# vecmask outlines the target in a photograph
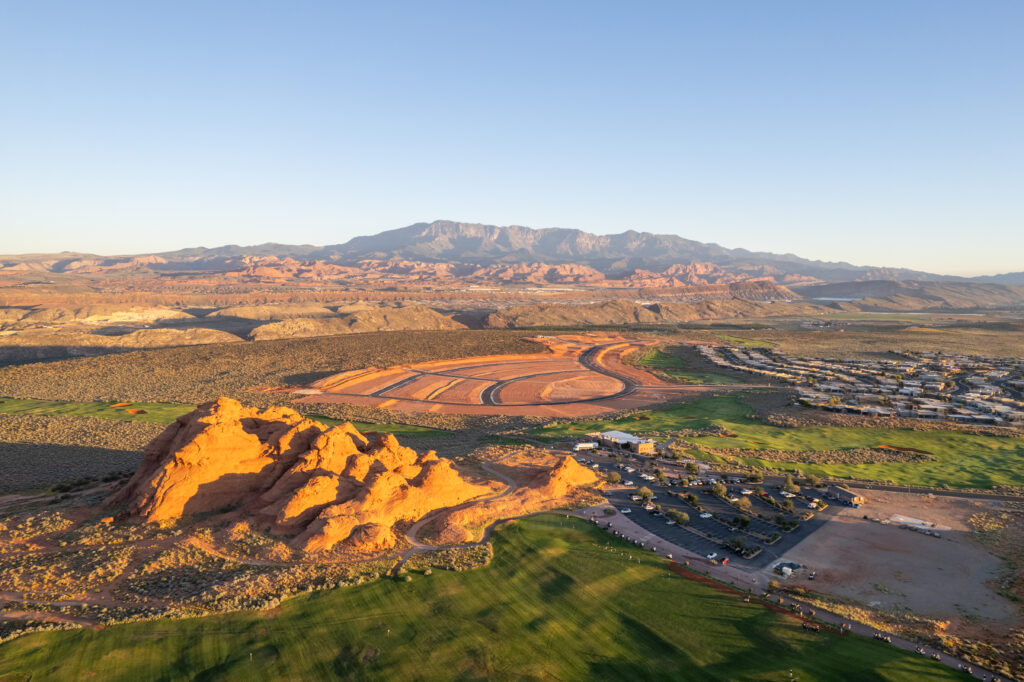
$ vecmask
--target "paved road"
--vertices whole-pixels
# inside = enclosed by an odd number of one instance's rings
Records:
[[[845,481],[841,479],[827,482],[831,484],[842,485],[849,488],[886,491],[921,494],[925,494],[983,500],[1012,501],[1021,501],[1024,495],[1016,494],[992,493],[964,490],[929,488],[923,487],[892,485],[877,483]]]
[[[603,504],[571,512],[576,516],[593,521],[610,532],[645,549],[656,553],[739,589],[763,597],[767,594],[767,585],[760,584],[756,576],[731,565],[722,566],[713,564],[700,555],[670,542],[635,523],[624,515],[617,513],[609,517],[604,517],[604,510],[612,505]],[[863,624],[847,620],[841,616],[786,596],[781,605],[796,607],[798,613],[807,617],[812,610],[815,619],[839,628],[844,627],[857,634],[869,637],[876,635],[889,635]],[[939,654],[939,661],[955,670],[973,667],[973,677],[983,680],[999,679],[995,674],[930,647],[924,647],[925,655]],[[892,645],[911,652],[916,652],[921,648],[919,644],[891,635]]]

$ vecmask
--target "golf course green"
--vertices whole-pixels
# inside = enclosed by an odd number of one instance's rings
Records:
[[[657,370],[680,383],[689,384],[734,384],[743,383],[740,379],[719,373],[695,371],[691,368],[684,358],[667,353],[658,347],[647,351],[636,360],[636,364],[642,368]]]

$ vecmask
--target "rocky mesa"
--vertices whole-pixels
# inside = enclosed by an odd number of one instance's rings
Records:
[[[395,524],[414,521],[435,510],[450,507],[493,493],[493,488],[468,482],[447,459],[440,458],[432,451],[422,454],[400,445],[392,434],[369,439],[349,423],[331,427],[304,417],[289,408],[247,409],[234,399],[220,398],[180,418],[147,446],[143,463],[132,478],[104,502],[108,508],[120,508],[122,516],[142,521],[159,521],[199,513],[236,513],[276,534],[290,536],[292,547],[311,552],[330,550],[336,546],[357,551],[375,551],[391,547],[396,543]]]

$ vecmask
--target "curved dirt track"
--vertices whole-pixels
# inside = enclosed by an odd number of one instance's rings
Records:
[[[687,386],[668,384],[649,373],[624,362],[625,356],[657,344],[655,340],[606,335],[566,336],[536,338],[547,346],[550,352],[535,355],[495,356],[460,359],[386,368],[353,370],[322,379],[304,391],[307,395],[296,402],[303,403],[346,403],[409,411],[467,414],[574,417],[598,415],[628,409],[638,409],[665,402],[681,394],[720,390],[722,386]]]

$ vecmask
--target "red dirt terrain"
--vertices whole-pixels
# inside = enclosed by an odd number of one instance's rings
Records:
[[[432,511],[494,493],[491,487],[466,482],[448,460],[439,458],[433,451],[421,454],[399,444],[393,435],[378,436],[372,443],[349,423],[332,428],[308,419],[287,408],[250,409],[233,400],[220,398],[177,420],[146,448],[144,462],[129,482],[106,501],[108,507],[128,506],[125,516],[142,521],[162,521],[192,514],[238,510],[268,526],[275,534],[292,535],[292,546],[305,551],[329,550],[341,542],[360,551],[385,549],[395,545],[394,524],[418,519]]]
[[[345,403],[420,412],[574,417],[595,415],[657,404],[680,394],[702,389],[671,385],[649,373],[624,362],[623,358],[634,352],[656,344],[655,340],[592,334],[584,335],[533,338],[547,347],[548,351],[542,354],[475,357],[382,368],[352,370],[321,379],[302,391],[306,396],[296,401],[302,403]]]

